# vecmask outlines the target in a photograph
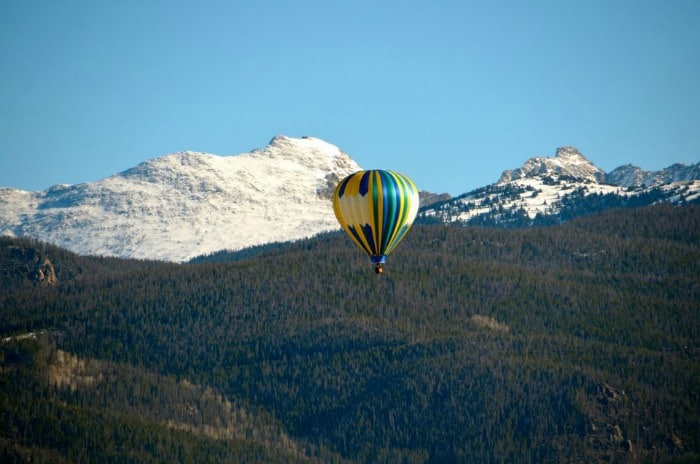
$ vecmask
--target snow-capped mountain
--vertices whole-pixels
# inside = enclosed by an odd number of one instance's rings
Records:
[[[495,183],[423,209],[419,214],[418,221],[426,223],[456,223],[466,225],[485,225],[505,227],[516,227],[552,224],[565,221],[574,217],[617,207],[641,206],[661,202],[679,204],[700,202],[700,163],[690,166],[675,164],[658,172],[648,172],[630,165],[620,167],[607,174],[588,160],[575,147],[560,147],[554,157],[536,157],[528,160],[518,169],[504,171],[500,179]]]
[[[515,170],[505,170],[497,183],[506,183],[510,181],[527,178],[533,178],[543,175],[549,175],[564,176],[592,182],[604,182],[606,173],[589,162],[576,148],[567,146],[558,148],[554,158],[540,157],[535,157],[530,159],[521,167]]]
[[[32,237],[83,254],[183,262],[193,257],[223,250],[237,250],[256,245],[294,240],[339,228],[332,210],[331,195],[338,181],[361,167],[338,147],[316,138],[275,136],[265,148],[234,156],[223,156],[194,152],[179,152],[146,161],[133,168],[95,182],[72,185],[57,185],[39,193],[0,187],[0,235]],[[663,201],[679,204],[700,201],[700,163],[690,166],[675,164],[659,172],[648,172],[631,165],[620,167],[607,174],[595,166],[573,147],[561,147],[554,157],[538,157],[527,160],[521,168],[505,171],[497,182],[457,197],[421,192],[421,210],[417,221],[427,223],[479,224],[506,227],[553,224],[581,215],[613,207],[639,206]]]
[[[338,228],[330,199],[337,182],[346,175],[361,169],[355,161],[337,147],[317,138],[275,136],[265,148],[235,156],[223,156],[194,152],[180,152],[149,160],[133,168],[96,182],[73,185],[58,185],[41,192],[30,192],[5,188],[0,190],[0,235],[29,236],[83,254],[152,259],[180,262],[196,256],[224,249],[234,250],[260,244],[298,239]]]

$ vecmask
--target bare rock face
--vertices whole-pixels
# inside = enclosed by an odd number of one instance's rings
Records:
[[[451,200],[451,196],[447,193],[438,194],[430,192],[424,191],[419,191],[420,205],[422,207],[427,206],[439,202]]]
[[[581,154],[575,147],[566,146],[557,148],[555,157],[535,157],[530,159],[521,167],[517,169],[504,171],[498,183],[507,182],[524,178],[530,178],[540,176],[565,176],[580,180],[597,183],[605,181],[605,172],[598,168]]]
[[[54,266],[53,265],[49,258],[44,258],[35,268],[32,273],[31,278],[34,281],[42,285],[55,285],[58,281]]]
[[[624,391],[619,391],[607,383],[603,382],[597,386],[597,392],[598,400],[602,403],[608,404],[617,401],[622,398],[626,396]]]
[[[606,175],[607,184],[614,185],[630,188],[647,187],[652,187],[664,185],[675,182],[687,182],[700,179],[700,163],[688,165],[676,163],[660,171],[645,171],[641,168],[630,164],[618,167]]]
[[[684,442],[681,437],[670,431],[667,436],[667,442],[669,446],[676,450],[685,451],[687,448]]]
[[[633,453],[634,451],[634,447],[632,442],[630,439],[626,439],[621,443],[621,447],[626,451],[629,453]]]
[[[616,424],[616,425],[613,426],[611,431],[610,436],[611,441],[618,443],[622,443],[624,436],[622,430],[620,426]]]

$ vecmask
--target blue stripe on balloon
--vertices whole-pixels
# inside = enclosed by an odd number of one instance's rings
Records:
[[[365,252],[366,253],[370,255],[374,252],[370,249],[367,249],[361,237],[359,232],[356,227],[352,226],[348,226],[348,230],[351,232],[354,237],[356,242]]]
[[[366,224],[362,226],[362,230],[371,250],[371,254],[378,254],[378,250],[373,236],[373,230],[372,225]]]
[[[366,171],[363,175],[361,181],[360,180],[359,194],[364,197],[368,192],[369,188],[369,182],[371,174],[372,171]]]
[[[343,179],[338,187],[338,198],[342,198],[345,192],[345,189],[350,180],[352,176],[349,176],[344,179]]]

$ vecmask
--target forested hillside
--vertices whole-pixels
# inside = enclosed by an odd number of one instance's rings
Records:
[[[700,206],[659,206],[611,211],[553,227],[511,230],[417,225],[388,260],[386,274],[376,277],[366,259],[340,232],[234,254],[222,253],[188,264],[83,257],[31,240],[0,238],[0,462],[313,462],[698,462],[700,449]]]

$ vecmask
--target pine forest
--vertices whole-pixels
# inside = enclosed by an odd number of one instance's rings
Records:
[[[39,241],[5,237],[0,239],[0,461],[55,463],[271,462],[326,463],[700,463],[700,206],[656,206],[606,211],[553,226],[509,229],[418,224],[389,258],[384,275],[375,276],[367,259],[339,230],[303,240],[205,256],[186,264],[81,256]]]

